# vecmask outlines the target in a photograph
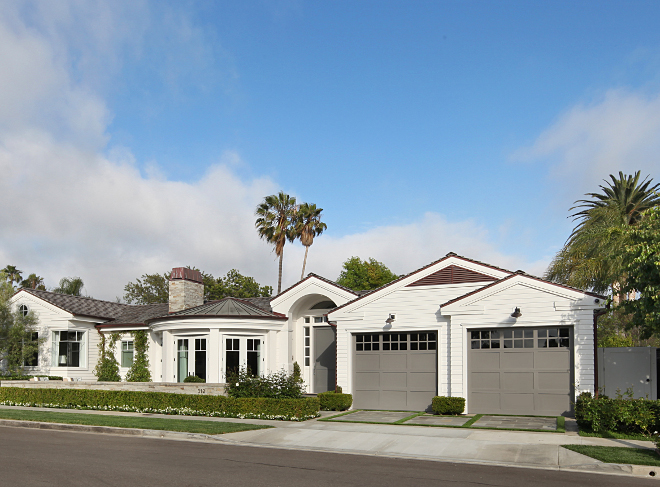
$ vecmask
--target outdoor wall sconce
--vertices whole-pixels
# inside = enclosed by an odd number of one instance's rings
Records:
[[[511,315],[511,317],[516,318],[518,318],[522,316],[522,314],[520,310],[520,308],[516,307],[514,311]]]
[[[389,318],[384,321],[388,324],[391,324],[396,319],[396,315],[394,314],[389,314]]]

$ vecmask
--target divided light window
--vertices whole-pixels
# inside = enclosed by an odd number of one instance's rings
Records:
[[[549,328],[527,329],[481,330],[474,330],[470,332],[471,349],[498,349],[503,348],[507,349],[530,348],[570,348],[570,328],[566,327],[547,327]]]
[[[83,366],[84,356],[84,340],[85,332],[75,331],[55,331],[54,336],[55,354],[57,362],[56,366],[63,367],[78,367]]]
[[[433,351],[437,349],[437,336],[435,332],[424,332],[420,333],[394,333],[372,334],[356,334],[355,351],[361,351]]]
[[[121,358],[121,367],[129,368],[133,365],[134,357],[134,341],[122,341]]]
[[[311,354],[310,341],[311,337],[310,336],[310,327],[305,325],[304,330],[304,365],[306,366],[310,366],[310,358]]]

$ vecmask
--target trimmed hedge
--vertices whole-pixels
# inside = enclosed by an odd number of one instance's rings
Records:
[[[342,411],[347,410],[351,407],[353,399],[351,394],[336,393],[332,391],[327,391],[329,392],[319,393],[317,396],[320,402],[320,406],[321,410],[332,411]]]
[[[432,400],[432,409],[434,414],[449,415],[455,415],[462,414],[465,409],[465,398],[459,397],[455,397],[435,396]]]
[[[595,432],[603,432],[607,431],[624,433],[649,434],[660,429],[660,401],[656,400],[623,398],[619,397],[613,399],[606,396],[600,396],[597,400],[589,393],[583,393],[578,396],[575,405],[575,415],[578,425],[584,429],[590,429]]]
[[[274,419],[300,421],[318,417],[320,405],[317,398],[284,399],[262,398],[233,398],[224,396],[180,394],[161,392],[129,391],[116,391],[80,389],[26,388],[10,387],[0,387],[0,404],[7,405],[79,409],[86,409],[200,416],[229,417],[257,419]]]
[[[195,375],[190,375],[190,376],[185,377],[183,382],[186,383],[204,383],[206,382],[205,379],[199,377]]]

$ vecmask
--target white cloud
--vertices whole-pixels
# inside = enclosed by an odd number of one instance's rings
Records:
[[[596,192],[599,184],[611,174],[616,174],[620,171],[629,174],[641,169],[643,177],[649,174],[657,180],[660,176],[657,172],[659,167],[658,158],[660,151],[660,93],[648,94],[617,89],[606,92],[602,98],[592,104],[578,104],[559,117],[555,123],[541,134],[530,147],[522,149],[513,155],[514,159],[525,161],[544,161],[549,164],[550,176],[562,184],[557,184],[557,190],[572,202],[587,192]]]
[[[0,11],[0,138],[0,266],[8,264],[45,276],[47,285],[54,286],[61,276],[82,276],[91,295],[110,299],[123,294],[123,285],[144,273],[162,272],[177,265],[195,265],[218,276],[235,267],[265,284],[276,284],[277,262],[268,245],[256,237],[253,210],[264,196],[278,191],[277,183],[267,178],[241,179],[235,171],[244,165],[239,153],[227,150],[198,182],[169,181],[153,160],[141,166],[127,146],[108,149],[107,127],[112,115],[98,87],[121,70],[121,56],[129,44],[139,56],[140,43],[149,24],[142,6],[131,12],[95,4],[97,8],[74,8],[56,1],[28,4],[29,15],[14,4],[5,4]],[[453,251],[504,267],[521,268],[520,260],[497,251],[485,229],[474,222],[450,222],[440,215],[430,213],[407,225],[393,225],[339,238],[324,234],[311,248],[307,271],[337,278],[343,261],[353,255],[381,260],[398,273],[406,273]],[[285,251],[285,286],[299,278],[303,249],[298,245],[288,245]],[[179,31],[194,51],[205,36],[182,20]],[[540,264],[530,263],[525,270],[540,273]],[[208,51],[203,51],[203,60],[209,59]]]

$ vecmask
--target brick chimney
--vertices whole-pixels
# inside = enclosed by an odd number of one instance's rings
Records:
[[[169,283],[169,312],[172,313],[204,304],[204,287],[201,272],[183,267],[172,268]]]

